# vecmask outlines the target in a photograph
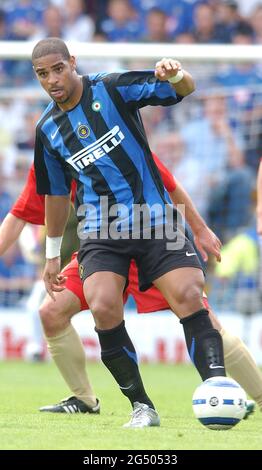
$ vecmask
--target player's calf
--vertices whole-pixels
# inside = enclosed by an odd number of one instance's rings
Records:
[[[198,371],[203,381],[210,377],[219,376],[226,376],[225,370],[222,338],[218,331],[214,329],[211,322],[206,309],[202,309],[180,320],[183,326],[188,350],[191,359]]]

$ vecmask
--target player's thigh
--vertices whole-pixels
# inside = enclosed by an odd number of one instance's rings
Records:
[[[86,278],[84,282],[84,291],[85,297],[91,309],[95,304],[99,303],[108,304],[108,306],[114,305],[114,306],[122,308],[123,304],[123,293],[126,282],[126,278],[123,276],[112,272],[104,271],[94,273]]]
[[[115,328],[117,326],[123,321],[123,292],[126,281],[125,277],[111,272],[97,272],[89,276],[88,276],[84,282],[84,292],[91,311],[92,312],[97,329],[103,330]]]
[[[42,318],[48,315],[56,318],[61,317],[65,318],[70,319],[77,313],[81,310],[81,302],[79,298],[71,291],[67,289],[62,290],[64,291],[54,293],[55,297],[55,302],[47,294],[40,308],[40,314]]]
[[[170,271],[153,281],[154,285],[159,289],[174,312],[181,318],[195,312],[200,309],[204,308],[203,299],[202,299],[204,283],[204,277],[203,272],[201,269],[193,267],[182,267]]]

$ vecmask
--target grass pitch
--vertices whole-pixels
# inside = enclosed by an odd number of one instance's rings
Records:
[[[69,394],[54,365],[49,363],[33,364],[18,362],[0,362],[1,389],[0,394],[1,411],[0,416],[0,449],[25,450],[44,449],[117,450],[159,450],[210,449],[214,450],[235,449],[253,450],[262,448],[262,414],[258,411],[246,421],[243,421],[233,429],[226,431],[213,431],[206,429],[194,418],[191,406],[191,400],[194,389],[201,382],[192,366],[154,365],[142,365],[141,370],[145,385],[161,416],[161,427],[144,429],[123,429],[122,425],[129,420],[130,407],[128,401],[120,392],[107,370],[100,364],[88,364],[88,372],[101,403],[101,415],[58,415],[38,412],[38,407],[45,405],[55,403]]]

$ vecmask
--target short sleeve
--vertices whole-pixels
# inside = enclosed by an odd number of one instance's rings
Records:
[[[15,216],[20,219],[25,220],[26,222],[38,225],[44,225],[45,221],[45,211],[44,196],[40,196],[36,191],[36,179],[34,170],[34,166],[32,165],[31,169],[30,169],[26,183],[20,195],[14,204],[10,212]]]
[[[71,179],[63,163],[62,158],[60,159],[58,155],[49,151],[44,144],[39,131],[37,129],[35,146],[34,165],[36,177],[36,183],[37,193],[41,195],[47,194],[48,195],[69,195],[71,188]]]
[[[161,81],[156,78],[152,69],[147,71],[133,71],[116,74],[111,74],[105,78],[105,82],[107,82],[109,86],[114,86],[116,90],[121,96],[124,102],[135,107],[140,108],[149,105],[157,106],[156,105],[168,106],[176,104],[181,101],[183,97],[176,94],[176,91],[168,81]]]

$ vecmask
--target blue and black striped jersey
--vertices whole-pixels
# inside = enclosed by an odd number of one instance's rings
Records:
[[[99,230],[101,221],[101,196],[107,197],[108,211],[114,206],[128,208],[124,217],[130,230],[132,226],[132,211],[133,205],[147,204],[150,208],[155,205],[160,208],[170,201],[152,157],[138,109],[148,105],[171,105],[181,101],[182,97],[176,95],[175,91],[168,81],[162,82],[156,79],[153,71],[130,71],[130,72],[106,74],[95,74],[83,77],[83,91],[81,99],[77,106],[67,112],[61,111],[55,102],[51,102],[39,120],[36,131],[35,158],[35,168],[38,194],[61,195],[68,194],[72,177],[77,180],[76,210],[81,205],[80,218],[86,217],[86,231]],[[152,226],[157,223],[157,208],[156,213],[150,222]]]

